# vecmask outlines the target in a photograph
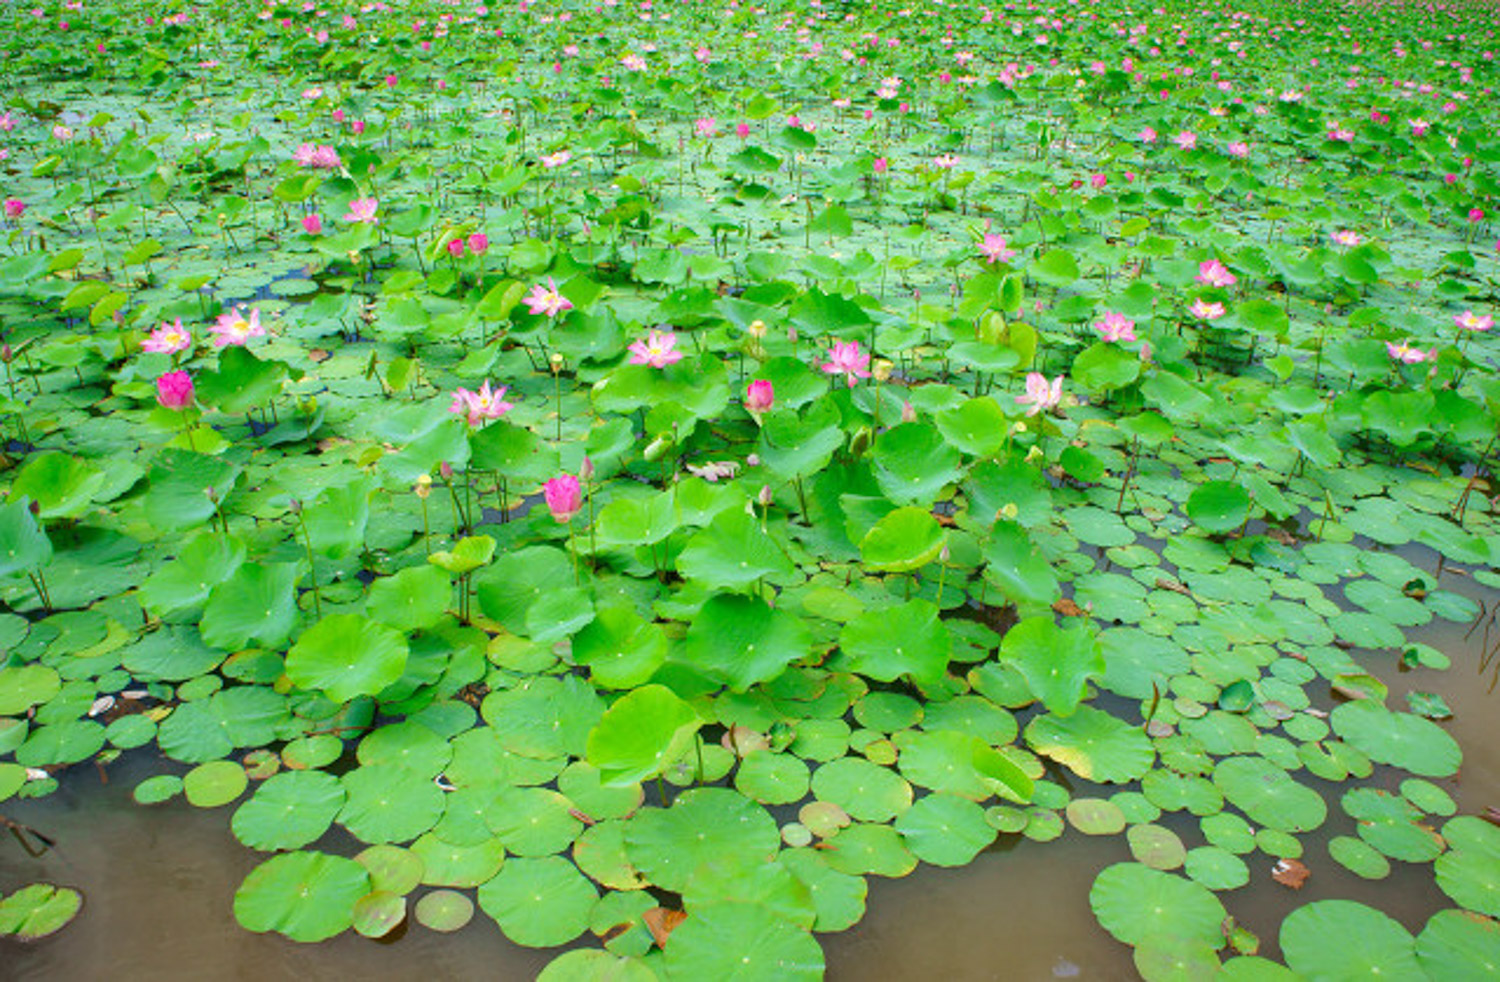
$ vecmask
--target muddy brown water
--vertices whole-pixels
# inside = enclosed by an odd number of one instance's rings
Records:
[[[4,813],[55,838],[58,849],[30,859],[11,838],[0,839],[0,892],[40,879],[78,887],[87,899],[79,918],[55,936],[30,945],[0,940],[0,980],[114,980],[271,982],[275,980],[533,979],[554,953],[515,947],[480,911],[464,930],[444,936],[413,924],[395,941],[375,942],[350,933],[312,946],[247,932],[234,923],[233,891],[262,857],[239,844],[228,830],[229,809],[197,810],[179,799],[150,809],[133,804],[129,789],[164,766],[146,754],[131,754],[110,767],[106,784],[92,765],[70,769],[57,792],[44,800],[7,802]],[[1131,953],[1096,925],[1088,904],[1088,889],[1098,869],[1131,858],[1123,836],[1088,837],[1069,827],[1060,840],[1043,844],[1008,836],[965,868],[948,870],[924,866],[901,880],[871,878],[867,915],[851,930],[820,937],[833,981],[1135,979]],[[1330,897],[1354,898],[1389,913],[1415,934],[1434,911],[1453,905],[1436,887],[1431,866],[1393,862],[1389,878],[1366,882],[1334,863],[1325,849],[1329,837],[1353,833],[1353,823],[1337,805],[1344,786],[1327,785],[1302,772],[1297,777],[1318,787],[1329,801],[1329,819],[1317,833],[1302,836],[1311,877],[1298,893],[1270,880],[1271,859],[1258,852],[1245,857],[1253,875],[1249,886],[1219,894],[1232,915],[1262,938],[1262,954],[1277,957],[1276,932],[1283,917],[1299,904]],[[1447,653],[1454,663],[1447,672],[1398,672],[1390,651],[1359,657],[1391,686],[1390,706],[1404,709],[1406,692],[1415,688],[1442,693],[1455,715],[1445,725],[1465,749],[1460,778],[1439,782],[1469,815],[1500,804],[1500,692],[1492,689],[1496,663],[1482,671],[1484,631],[1436,620],[1406,633],[1410,641],[1423,641]],[[1500,594],[1446,571],[1441,584],[1494,608]],[[1180,833],[1189,847],[1202,843],[1195,818],[1179,812],[1158,820]],[[1379,767],[1365,785],[1394,789],[1406,774]],[[1407,557],[1431,570],[1430,555]],[[1081,784],[1074,795],[1095,793]]]

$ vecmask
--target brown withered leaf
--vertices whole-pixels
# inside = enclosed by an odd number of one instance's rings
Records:
[[[1163,577],[1158,577],[1156,581],[1156,587],[1179,593],[1186,596],[1191,596],[1191,592],[1189,588],[1174,579]]]
[[[315,363],[320,363],[327,360],[332,355],[331,351],[315,348],[308,352],[310,359]]]
[[[659,947],[664,948],[672,931],[687,918],[687,914],[682,911],[661,907],[656,907],[647,910],[643,913],[642,918],[655,943]]]
[[[1300,890],[1310,875],[1310,869],[1298,860],[1291,858],[1284,858],[1279,860],[1272,869],[1272,878],[1282,885],[1295,890]]]
[[[1052,608],[1061,615],[1067,617],[1077,617],[1084,616],[1085,611],[1069,598],[1064,597],[1059,599],[1052,604]]]

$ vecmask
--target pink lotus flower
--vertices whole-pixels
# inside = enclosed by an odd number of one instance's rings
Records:
[[[465,243],[464,239],[460,237],[449,241],[446,245],[446,249],[450,256],[456,259],[462,257],[465,251]]]
[[[0,131],[10,132],[14,129],[16,122],[10,111],[0,114]]]
[[[548,508],[555,520],[561,523],[568,523],[582,508],[582,497],[580,483],[576,476],[564,474],[545,482],[543,489],[544,498]]]
[[[1197,137],[1195,133],[1184,130],[1175,135],[1172,140],[1180,149],[1187,151],[1195,149],[1197,145]]]
[[[713,117],[702,117],[697,119],[694,123],[696,135],[702,138],[711,138],[717,134],[717,120]]]
[[[321,218],[317,213],[312,213],[305,216],[301,219],[301,224],[305,232],[310,235],[318,235],[322,233],[323,229]]]
[[[626,70],[635,71],[643,71],[647,66],[645,59],[638,55],[630,54],[621,58],[621,63]]]
[[[567,163],[571,158],[571,152],[565,149],[540,157],[540,161],[544,169],[554,169]]]
[[[216,336],[213,341],[214,347],[244,346],[250,338],[264,336],[266,332],[260,323],[258,308],[250,310],[249,318],[245,318],[243,306],[237,306],[234,311],[220,314],[210,330]]]
[[[1413,137],[1422,137],[1427,133],[1430,127],[1430,123],[1420,118],[1416,118],[1408,121]]]
[[[1228,144],[1226,148],[1227,153],[1232,156],[1241,159],[1248,158],[1250,149],[1248,144],[1242,141],[1236,141]]]
[[[1485,213],[1482,208],[1474,207],[1469,210],[1467,214],[1467,218],[1470,223],[1477,223],[1483,220]]]
[[[1058,376],[1049,382],[1042,373],[1032,372],[1027,375],[1025,383],[1025,394],[1016,397],[1017,404],[1030,406],[1025,415],[1030,416],[1055,408],[1060,404],[1063,376]]]
[[[652,330],[644,341],[638,339],[629,346],[631,364],[648,365],[654,368],[664,368],[681,360],[684,355],[675,349],[677,337],[675,333]]]
[[[1403,364],[1416,364],[1435,359],[1437,353],[1435,347],[1425,352],[1418,348],[1411,347],[1409,341],[1404,341],[1397,345],[1386,341],[1386,346],[1388,353],[1393,360]]]
[[[1158,133],[1152,128],[1148,126],[1143,128],[1137,135],[1137,139],[1144,143],[1155,143],[1158,137]]]
[[[355,223],[378,224],[379,219],[375,216],[379,203],[377,198],[356,198],[349,203],[349,210],[342,220],[347,223]]]
[[[748,136],[750,129],[749,124],[745,122],[741,122],[736,125],[735,130],[736,136],[742,140]]]
[[[846,342],[834,341],[829,356],[829,361],[821,365],[822,371],[830,375],[845,374],[848,387],[854,387],[857,378],[866,378],[871,376],[868,366],[870,359],[869,355],[861,352],[858,341]]]
[[[1007,262],[1017,254],[1016,250],[1007,247],[1007,241],[1005,237],[994,233],[986,233],[979,247],[979,251],[985,258],[987,263]]]
[[[19,219],[24,213],[28,207],[26,203],[18,199],[12,198],[4,199],[4,204],[3,204],[5,216],[10,219],[15,220]]]
[[[879,174],[886,173],[889,168],[889,162],[887,157],[878,157],[873,161],[872,166],[874,173]]]
[[[573,303],[561,295],[553,278],[549,276],[545,287],[540,284],[533,286],[531,294],[524,298],[530,314],[554,317],[574,307]]]
[[[1190,312],[1196,317],[1203,320],[1213,320],[1225,315],[1226,310],[1223,304],[1216,302],[1206,302],[1199,298],[1191,305]]]
[[[744,404],[747,411],[757,418],[771,409],[774,404],[774,387],[772,382],[768,380],[755,380],[748,385]]]
[[[1360,245],[1363,240],[1362,237],[1350,230],[1341,230],[1331,234],[1331,240],[1336,244],[1347,247],[1352,247]]]
[[[1107,183],[1107,176],[1102,173],[1095,173],[1090,176],[1089,181],[1091,187],[1097,190],[1105,187]]]
[[[341,160],[335,148],[329,146],[304,143],[298,146],[293,155],[295,161],[303,166],[318,169],[335,169],[341,166]]]
[[[1494,324],[1493,315],[1477,315],[1471,310],[1466,310],[1463,314],[1455,315],[1453,319],[1456,326],[1465,330],[1480,332],[1489,330]]]
[[[186,371],[178,370],[161,375],[156,379],[157,401],[164,408],[180,411],[190,406],[194,400],[194,385],[190,375]]]
[[[470,252],[475,255],[482,255],[487,252],[489,245],[489,240],[486,234],[477,232],[470,235],[467,240],[467,245]]]
[[[1118,312],[1108,312],[1095,325],[1095,330],[1105,342],[1133,341],[1137,339],[1134,332],[1135,324],[1133,320]]]
[[[57,123],[52,129],[52,134],[55,139],[61,142],[65,142],[72,139],[73,135],[73,129]]]
[[[480,390],[476,392],[460,387],[454,391],[450,412],[465,415],[469,426],[479,426],[482,420],[498,418],[513,408],[513,404],[502,399],[508,387],[501,386],[492,391],[487,378],[483,383]]]
[[[932,162],[936,168],[944,170],[950,170],[956,167],[959,162],[959,158],[953,154],[943,154],[934,158]]]
[[[190,332],[184,328],[180,318],[176,318],[173,324],[163,323],[150,334],[142,343],[142,350],[153,353],[174,354],[187,349],[193,344]]]
[[[1237,279],[1218,259],[1210,259],[1200,263],[1196,281],[1201,284],[1214,287],[1228,287],[1237,283]]]

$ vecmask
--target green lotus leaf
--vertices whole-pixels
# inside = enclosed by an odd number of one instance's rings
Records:
[[[286,673],[289,679],[301,688],[322,690],[335,702],[346,702],[358,696],[377,694],[400,679],[407,665],[408,647],[405,638],[396,630],[357,614],[331,614],[303,632],[286,656]]]
[[[1046,558],[1040,554],[1028,533],[1014,522],[1002,520],[995,523],[984,549],[984,557],[988,565],[985,572],[986,580],[1000,589],[1006,598],[1019,603],[1049,605],[1060,596],[1058,581]]]
[[[1449,851],[1438,857],[1435,864],[1436,879],[1440,889],[1462,907],[1492,917],[1500,917],[1500,877],[1495,872],[1500,866],[1500,829],[1474,816],[1459,816],[1448,821],[1441,830],[1450,847]]]
[[[1140,374],[1142,361],[1138,355],[1115,344],[1100,341],[1091,345],[1078,355],[1073,364],[1072,376],[1085,389],[1096,392],[1117,389],[1135,382]]]
[[[53,548],[51,542],[30,510],[30,502],[22,497],[13,497],[0,507],[0,577],[6,577],[44,567],[53,556]]]
[[[912,506],[906,506],[891,511],[877,522],[859,543],[861,557],[869,568],[893,572],[905,572],[921,568],[938,558],[947,540],[947,534],[928,510]]]
[[[12,496],[29,498],[39,506],[41,519],[78,518],[88,509],[93,498],[105,484],[106,473],[87,461],[65,453],[47,452],[30,458],[16,474],[10,492]]]
[[[694,709],[664,685],[646,685],[619,698],[602,716],[587,736],[586,761],[600,772],[601,781],[610,786],[630,785],[660,775],[691,746],[703,721]]]
[[[445,807],[444,794],[430,778],[394,764],[355,767],[340,778],[346,797],[336,819],[359,839],[370,844],[407,842],[431,829],[441,818]]]
[[[894,606],[862,613],[845,624],[838,641],[848,670],[882,681],[893,681],[907,675],[922,685],[934,685],[944,677],[951,654],[950,634],[940,620],[938,608],[926,599],[916,598]]]
[[[442,889],[428,892],[417,901],[414,910],[416,921],[429,929],[443,933],[450,933],[460,930],[469,923],[473,915],[474,903],[468,896],[453,890]],[[586,952],[573,952],[579,955]]]
[[[257,933],[276,931],[295,941],[314,942],[333,937],[352,926],[354,905],[370,891],[369,878],[364,868],[352,860],[315,851],[295,851],[271,857],[253,869],[235,893],[234,916],[243,927]]]
[[[748,589],[764,578],[770,577],[778,581],[792,574],[793,568],[782,548],[773,537],[763,531],[759,522],[741,510],[726,510],[715,517],[709,525],[690,538],[677,559],[677,569],[684,579],[697,582],[706,588],[732,591]]]
[[[143,500],[145,516],[153,527],[164,533],[183,530],[206,522],[221,508],[241,473],[240,467],[231,462],[186,451],[168,449],[155,456],[148,472],[149,488]]]
[[[1001,658],[1017,666],[1034,694],[1054,715],[1069,716],[1076,710],[1087,692],[1088,681],[1104,674],[1105,664],[1097,636],[1090,626],[1080,620],[1072,619],[1064,629],[1057,626],[1051,614],[1023,619],[1007,632],[1002,642]]]
[[[527,758],[550,761],[567,755],[582,756],[591,731],[604,714],[604,703],[589,685],[573,675],[561,679],[541,676],[527,679],[511,688],[490,693],[481,705],[481,713],[502,750]],[[543,781],[550,779],[562,767],[560,763]],[[455,766],[461,755],[455,741]],[[516,783],[542,783],[542,781],[518,781]]]
[[[1197,940],[1216,948],[1224,943],[1222,925],[1227,915],[1222,904],[1209,889],[1192,881],[1136,863],[1118,863],[1103,870],[1095,879],[1089,894],[1090,904],[1101,926],[1122,943],[1138,945],[1154,937],[1174,937]]]
[[[1419,977],[1423,974],[1416,957],[1414,939],[1401,925],[1383,913],[1354,901],[1334,899],[1316,901],[1293,910],[1281,924],[1280,943],[1288,967],[1307,978],[1352,979],[1366,977]]]
[[[246,559],[245,544],[236,537],[204,532],[191,539],[174,559],[147,577],[141,588],[141,603],[146,610],[158,617],[167,618],[199,608],[206,602],[212,589],[237,571]]]
[[[1070,717],[1061,717],[1051,714],[1036,717],[1025,729],[1025,740],[1036,753],[1058,761],[1084,779],[1104,783],[1121,783],[1142,777],[1149,769],[1155,757],[1151,741],[1140,729],[1099,710],[1081,705]]]
[[[0,668],[0,716],[10,716],[24,713],[32,707],[48,702],[61,691],[62,683],[57,670],[45,665],[32,664]]]
[[[645,808],[625,822],[625,842],[627,859],[656,886],[679,892],[686,890],[697,870],[706,863],[742,860],[747,864],[764,863],[773,859],[780,848],[780,835],[775,821],[767,811],[735,792],[719,788],[696,788],[680,795],[670,808]]]
[[[732,595],[717,595],[704,604],[688,629],[685,642],[676,659],[711,679],[725,682],[735,691],[744,692],[753,685],[773,680],[789,665],[810,654],[812,635],[802,620],[780,608],[771,608],[759,599]]]
[[[1441,910],[1432,916],[1416,940],[1416,955],[1421,966],[1432,979],[1492,978],[1500,968],[1500,924],[1493,919],[1481,917],[1467,911]]]
[[[233,761],[210,761],[197,766],[183,776],[183,788],[185,796],[189,803],[197,807],[217,807],[228,803],[239,797],[248,785],[248,777],[243,766]]]
[[[1142,864],[1156,870],[1171,870],[1180,867],[1185,860],[1186,850],[1180,838],[1168,828],[1154,824],[1131,825],[1127,832],[1127,840],[1133,857]]]
[[[242,565],[210,591],[200,629],[203,641],[212,646],[232,651],[254,643],[270,648],[280,648],[289,639],[299,618],[294,596],[299,570],[295,563],[262,563]]]
[[[1315,791],[1297,782],[1283,769],[1260,757],[1232,757],[1219,762],[1214,771],[1213,781],[1229,801],[1244,812],[1251,821],[1270,828],[1290,832],[1307,831],[1319,827],[1326,817],[1327,809],[1322,797]]]
[[[1336,708],[1329,719],[1336,734],[1376,762],[1393,765],[1424,777],[1445,777],[1457,772],[1463,754],[1456,741],[1434,722],[1412,714],[1390,712],[1376,703],[1366,700],[1347,703]]]
[[[411,844],[410,853],[420,864],[420,883],[432,886],[463,888],[477,887],[496,876],[506,860],[506,853],[503,845],[490,831],[487,824],[475,841],[463,844],[448,841],[435,832],[424,833]],[[494,796],[486,795],[485,811],[487,815],[494,803]],[[450,807],[454,796],[449,795]]]
[[[409,567],[390,576],[378,579],[372,584],[366,602],[366,611],[377,620],[399,631],[425,630],[434,626],[442,620],[452,596],[452,586],[448,573],[434,565]]]
[[[19,941],[33,941],[49,936],[66,926],[77,914],[83,905],[83,895],[75,889],[44,883],[36,883],[22,887],[0,900],[0,937],[12,937]]]
[[[337,778],[319,771],[288,771],[274,775],[259,786],[251,797],[236,809],[231,824],[235,836],[248,847],[265,851],[299,849],[314,842],[325,833],[344,804],[345,793]]]
[[[662,964],[671,978],[736,979],[821,980],[825,966],[822,950],[811,934],[759,905],[729,901],[702,905],[691,911],[687,919],[674,930]]]
[[[574,662],[589,668],[590,678],[598,687],[628,689],[646,683],[667,660],[668,642],[660,625],[643,619],[632,606],[621,605],[596,608],[594,619],[573,636],[572,651]]]
[[[934,426],[918,422],[903,423],[885,431],[875,440],[873,456],[876,480],[885,496],[898,505],[914,505],[931,503],[944,486],[957,482],[961,477],[959,452],[948,444]]]
[[[1232,481],[1208,481],[1195,488],[1188,498],[1186,508],[1187,515],[1200,527],[1211,533],[1220,534],[1232,531],[1240,527],[1251,515],[1251,500],[1248,492],[1241,486]]]

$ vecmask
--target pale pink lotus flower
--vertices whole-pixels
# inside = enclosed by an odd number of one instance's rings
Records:
[[[696,136],[707,139],[711,138],[717,134],[717,120],[713,117],[700,117],[694,122]]]
[[[9,132],[13,131],[16,121],[9,110],[0,115],[0,131]]]
[[[987,263],[1007,262],[1017,254],[1017,250],[1007,247],[1007,240],[1004,236],[993,233],[986,233],[979,247],[979,251],[985,258]]]
[[[312,213],[305,216],[301,219],[301,224],[305,232],[310,235],[318,235],[322,233],[323,229],[321,217],[316,213]]]
[[[179,316],[171,325],[164,322],[149,335],[142,343],[142,350],[152,353],[174,354],[192,347],[192,338],[190,332],[184,328]]]
[[[1237,284],[1237,279],[1231,271],[1222,263],[1216,259],[1210,259],[1200,263],[1196,281],[1201,284],[1214,287],[1228,287]]]
[[[634,71],[643,71],[647,66],[645,59],[638,55],[630,54],[621,58],[621,63],[627,70]]]
[[[52,129],[52,134],[55,139],[61,142],[65,142],[72,139],[74,134],[72,129],[60,124],[56,124]]]
[[[829,361],[821,366],[822,371],[830,375],[844,374],[849,388],[854,387],[857,378],[867,378],[871,376],[868,366],[870,359],[869,355],[861,352],[858,341],[848,342],[834,341],[829,354]]]
[[[1152,128],[1148,126],[1142,129],[1137,135],[1137,139],[1144,143],[1155,143],[1158,137],[1158,133]]]
[[[933,159],[933,165],[939,169],[950,170],[956,167],[959,162],[959,158],[953,154],[944,154],[938,156]]]
[[[1328,140],[1336,142],[1351,142],[1355,136],[1354,132],[1346,127],[1338,125],[1328,127],[1325,135]]]
[[[1250,149],[1248,143],[1241,141],[1236,141],[1228,144],[1226,150],[1229,155],[1239,159],[1243,159],[1249,156]]]
[[[377,198],[357,198],[349,202],[349,210],[342,220],[347,223],[355,223],[378,224],[379,220],[376,215],[379,203]]]
[[[1341,230],[1332,233],[1331,240],[1336,244],[1347,247],[1354,247],[1360,245],[1363,240],[1361,236],[1350,230]]]
[[[487,378],[477,392],[459,386],[454,392],[450,412],[464,415],[469,426],[479,426],[483,420],[498,418],[513,408],[513,404],[502,399],[507,390],[508,386],[501,386],[492,391]]]
[[[1095,325],[1095,330],[1105,342],[1133,341],[1137,339],[1134,332],[1135,324],[1133,320],[1118,312],[1107,312]]]
[[[716,483],[722,479],[731,479],[737,475],[741,465],[736,461],[718,461],[699,465],[687,464],[686,468],[690,474],[712,483]]]
[[[1493,327],[1494,319],[1492,315],[1477,315],[1471,310],[1467,310],[1463,313],[1453,317],[1455,325],[1461,329],[1479,332],[1486,331]],[[1500,243],[1497,243],[1497,248],[1500,248]]]
[[[648,365],[654,368],[664,368],[681,360],[684,355],[675,349],[677,338],[674,332],[662,332],[652,329],[645,340],[638,340],[629,345],[630,364]]]
[[[4,200],[4,213],[7,218],[14,220],[19,219],[24,213],[28,207],[26,203],[16,198],[8,198]]]
[[[258,308],[252,308],[247,318],[243,306],[236,306],[232,312],[226,312],[219,315],[214,325],[210,327],[210,332],[215,335],[213,341],[214,347],[244,346],[250,338],[263,336],[267,333],[260,322],[260,314]]]
[[[538,284],[533,286],[531,294],[524,298],[530,314],[553,317],[573,308],[574,304],[560,293],[554,279],[549,276],[545,286]]]
[[[1216,302],[1206,302],[1200,298],[1194,301],[1189,311],[1196,317],[1203,320],[1213,320],[1226,315],[1226,309],[1222,303]]]
[[[711,49],[701,46],[694,51],[695,60],[702,64],[708,63],[712,56]]]
[[[579,480],[576,476],[563,474],[544,483],[543,491],[545,502],[554,519],[560,523],[567,523],[582,509],[582,494]]]
[[[1025,383],[1025,394],[1016,397],[1017,405],[1028,405],[1026,416],[1032,416],[1055,408],[1060,404],[1063,376],[1058,376],[1049,382],[1045,376],[1038,372],[1032,372],[1027,375]]]
[[[773,382],[762,379],[753,381],[748,385],[744,403],[746,410],[758,419],[760,415],[769,411],[774,404],[775,397]]]
[[[1172,140],[1180,149],[1187,151],[1195,149],[1197,145],[1197,137],[1195,133],[1184,130],[1175,135]]]
[[[1437,354],[1436,347],[1424,352],[1419,348],[1412,348],[1409,341],[1402,341],[1399,345],[1386,342],[1386,346],[1389,356],[1394,360],[1404,364],[1416,364],[1435,359]]]
[[[1413,137],[1422,137],[1427,133],[1430,127],[1430,123],[1424,119],[1418,118],[1407,121]]]
[[[542,166],[546,169],[553,169],[561,166],[567,163],[571,158],[571,151],[564,149],[551,154],[543,155],[540,159]]]

